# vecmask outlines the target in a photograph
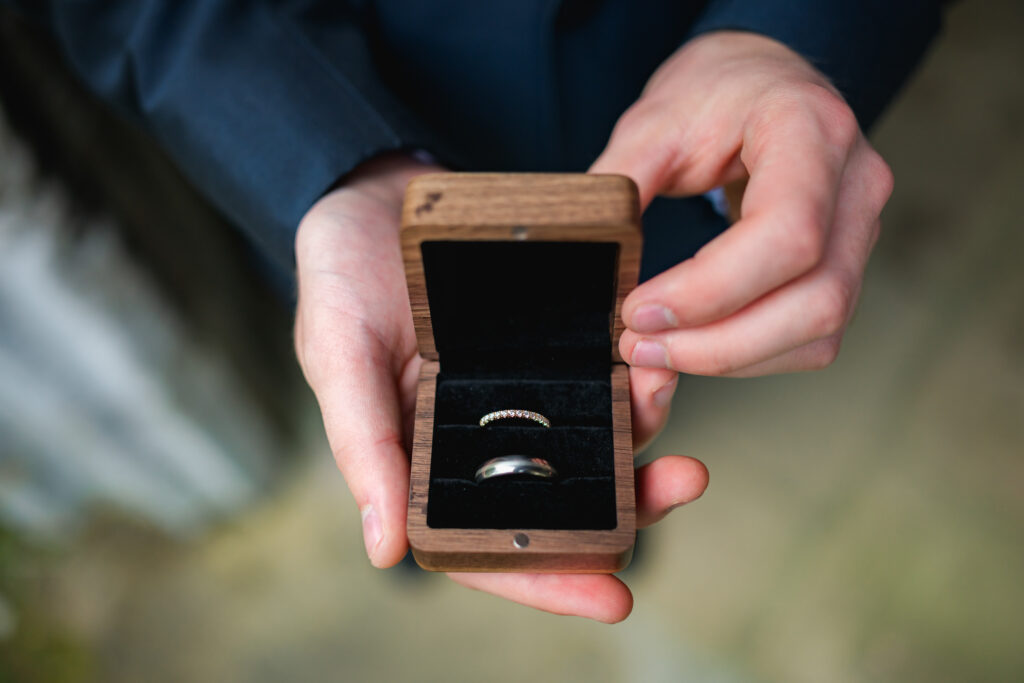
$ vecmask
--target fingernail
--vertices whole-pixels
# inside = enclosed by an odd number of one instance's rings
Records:
[[[669,368],[667,353],[665,349],[660,343],[648,340],[641,340],[635,345],[632,356],[632,366]]]
[[[634,311],[629,328],[640,333],[647,333],[660,331],[678,326],[678,320],[672,311],[663,306],[655,304],[642,305]]]
[[[671,403],[678,379],[677,375],[663,385],[663,386],[653,393],[652,400],[656,407],[665,407]]]
[[[361,510],[364,540],[366,551],[371,563],[375,563],[374,559],[375,553],[382,539],[382,526],[378,515],[372,505],[366,505]]]

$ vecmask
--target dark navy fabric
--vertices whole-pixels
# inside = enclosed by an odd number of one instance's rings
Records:
[[[284,2],[224,0],[24,0],[14,3],[47,25],[75,70],[94,91],[152,132],[198,188],[276,260],[290,268],[295,227],[314,201],[360,162],[385,150],[422,148],[452,167],[466,170],[583,171],[601,151],[618,116],[636,99],[650,73],[691,35],[721,29],[749,30],[777,38],[810,59],[839,86],[867,128],[908,75],[939,26],[939,0],[520,0],[308,0]],[[645,275],[649,275],[684,258],[726,226],[702,198],[656,202],[646,215]]]
[[[934,0],[899,0],[895,2],[854,0],[775,0],[711,0],[706,12],[693,28],[695,32],[731,29],[764,33],[793,48],[827,75],[842,92],[865,130],[871,126],[914,67],[939,27],[941,3]]]

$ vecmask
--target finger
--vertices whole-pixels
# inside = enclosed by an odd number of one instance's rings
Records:
[[[723,376],[735,378],[746,378],[785,373],[819,370],[826,368],[834,362],[838,356],[841,344],[842,334],[837,334],[806,344],[772,358],[737,370]]]
[[[838,333],[845,321],[847,307],[852,304],[852,287],[847,280],[823,271],[801,279],[764,297],[742,311],[723,320],[695,328],[643,335],[626,330],[619,341],[623,352],[633,365],[644,367],[669,367],[680,372],[703,375],[725,375],[774,357],[806,343]]]
[[[691,374],[710,375],[726,375],[773,358],[817,340],[840,334],[854,305],[859,287],[859,274],[854,270],[836,266],[821,269],[767,295],[745,309],[722,320],[695,328],[643,335],[626,330],[620,339],[620,349],[633,365],[649,367],[666,367]]]
[[[364,347],[364,354],[350,353],[343,370],[312,386],[319,402],[332,451],[360,510],[367,554],[374,566],[387,567],[399,562],[406,553],[406,505],[408,493],[409,465],[402,438],[403,433],[397,388],[388,367],[385,353]]]
[[[627,586],[614,576],[602,574],[526,574],[449,573],[450,577],[462,586],[489,593],[531,607],[555,614],[583,617],[606,623],[615,623],[624,620],[632,610],[633,598]]]
[[[891,172],[875,151],[864,143],[859,145],[843,179],[835,216],[836,224],[823,261],[815,270],[768,294],[736,314],[704,326],[641,336],[627,328],[620,340],[620,353],[634,365],[644,367],[665,367],[694,374],[730,375],[817,341],[840,336],[855,308],[866,263],[880,232],[878,217],[894,186]],[[825,341],[777,363],[777,367],[788,370],[816,368],[827,356],[830,348],[837,353],[838,344]],[[802,360],[808,363],[805,368],[788,364]]]
[[[701,461],[689,457],[676,455],[662,457],[636,470],[637,502],[637,526],[642,528],[655,523],[663,518],[674,509],[699,498],[704,493],[709,481],[708,470]]]
[[[645,209],[662,188],[665,178],[670,175],[673,162],[670,146],[665,143],[666,132],[659,117],[651,115],[648,108],[638,103],[625,112],[617,123],[604,150],[587,172],[595,174],[620,174],[630,178],[637,184],[641,211]]]
[[[853,260],[860,263],[860,273],[854,279],[857,283],[849,304],[844,324],[836,333],[796,347],[768,359],[726,373],[722,376],[737,378],[745,378],[785,373],[821,370],[831,365],[838,357],[843,336],[855,312],[860,292],[863,270],[880,233],[880,222],[876,221],[866,239],[850,239],[848,246],[854,253]]]
[[[612,575],[511,574],[451,573],[450,577],[463,586],[490,593],[521,604],[556,614],[580,616],[612,624],[625,619],[632,609],[632,596],[625,584]],[[709,483],[707,468],[698,460],[683,456],[665,456],[637,470],[637,519],[639,527],[647,526],[661,519],[672,510],[701,496]]]
[[[861,271],[855,279],[857,283],[856,288],[852,295],[844,324],[836,333],[796,347],[771,358],[728,372],[724,376],[737,378],[752,377],[774,374],[820,370],[830,366],[838,357],[844,332],[855,312],[859,296],[863,270],[880,233],[880,224],[877,220],[866,239],[850,239],[847,247],[854,252],[853,261],[859,262]]]
[[[739,125],[735,125],[735,132],[718,135],[709,141],[705,139],[699,144],[685,140],[685,132],[681,132],[679,118],[675,113],[641,100],[627,111],[618,121],[606,147],[587,172],[598,174],[618,174],[630,177],[638,187],[641,210],[645,209],[656,195],[680,196],[697,195],[746,176],[746,170],[739,159],[738,144],[731,142],[739,138]],[[697,149],[702,150],[698,159],[691,159]],[[707,145],[714,147],[709,152]]]
[[[399,562],[406,553],[406,504],[408,492],[409,464],[403,445],[403,417],[395,377],[400,369],[393,368],[392,353],[355,325],[343,319],[324,317],[329,307],[310,305],[302,317],[304,352],[303,367],[320,407],[328,440],[337,463],[360,510],[367,555],[375,567],[387,567]],[[300,293],[300,309],[306,304]]]
[[[660,432],[667,420],[671,407],[671,403],[678,381],[678,373],[669,370],[652,368],[630,368],[629,374],[630,382],[633,442],[635,451],[640,451]]]
[[[741,157],[750,174],[741,209],[741,219],[699,251],[697,255],[645,283],[632,292],[623,304],[623,316],[628,328],[645,334],[673,327],[695,327],[725,317],[781,285],[811,270],[822,260],[833,220],[839,187],[848,156],[859,135],[856,121],[844,103],[824,88],[813,86],[816,95],[777,101],[753,118],[747,127]]]

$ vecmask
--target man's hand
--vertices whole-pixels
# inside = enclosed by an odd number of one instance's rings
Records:
[[[390,567],[402,559],[407,549],[405,525],[409,474],[408,448],[410,443],[417,381],[421,363],[411,321],[399,240],[400,209],[406,183],[417,174],[436,169],[401,156],[391,156],[366,163],[340,188],[326,195],[306,213],[296,236],[296,262],[299,294],[295,326],[296,353],[306,378],[318,399],[330,447],[361,512],[367,555],[376,567]]]
[[[386,568],[400,561],[407,550],[406,510],[409,482],[409,458],[417,380],[421,364],[412,324],[399,241],[400,210],[406,183],[419,173],[441,170],[396,154],[364,164],[338,189],[325,196],[304,216],[296,240],[299,300],[294,334],[298,359],[319,402],[332,451],[361,512],[366,550],[373,565]],[[622,620],[631,611],[632,597],[623,583],[611,575],[458,574],[454,580],[543,610],[612,622]],[[673,508],[698,497],[707,485],[707,471],[699,461],[680,456],[667,456],[637,471],[638,525],[656,523]],[[631,383],[634,436],[638,442],[649,440],[665,422],[676,374],[667,370],[648,371]]]
[[[638,183],[644,207],[655,195],[693,195],[748,178],[738,221],[691,258],[638,287],[627,299],[622,311],[627,328],[620,341],[621,355],[637,368],[667,368],[692,374],[746,376],[823,368],[834,360],[857,299],[866,262],[879,233],[879,215],[892,190],[892,173],[861,133],[852,111],[824,76],[798,55],[771,39],[749,33],[721,32],[698,37],[678,50],[651,78],[639,100],[620,118],[607,147],[590,171],[628,175]]]

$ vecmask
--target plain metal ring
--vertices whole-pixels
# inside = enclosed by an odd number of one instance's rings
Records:
[[[491,422],[502,419],[524,419],[533,421],[545,427],[551,427],[550,419],[534,411],[518,409],[506,409],[490,412],[479,419],[479,426],[483,427]]]
[[[491,459],[482,464],[477,470],[475,476],[477,483],[481,483],[489,479],[503,476],[516,475],[528,475],[544,479],[552,479],[557,477],[557,471],[549,462],[543,459],[524,455],[507,455]]]

